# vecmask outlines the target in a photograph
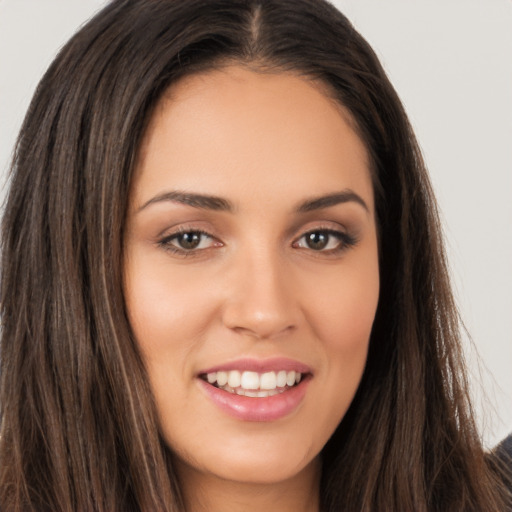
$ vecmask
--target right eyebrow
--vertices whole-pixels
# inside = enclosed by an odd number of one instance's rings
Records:
[[[150,199],[141,206],[137,211],[138,212],[153,204],[161,202],[173,202],[191,206],[195,208],[218,211],[232,212],[234,209],[231,202],[221,197],[194,193],[190,193],[179,191],[170,191],[158,195]]]

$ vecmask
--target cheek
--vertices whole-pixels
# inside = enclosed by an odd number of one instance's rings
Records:
[[[332,432],[345,414],[355,394],[362,376],[366,362],[369,340],[377,307],[379,292],[379,271],[377,262],[375,258],[366,264],[351,266],[340,271],[339,275],[315,288],[318,292],[311,295],[310,324],[315,331],[315,338],[320,341],[323,351],[323,371],[319,373],[323,394],[330,407],[318,412],[318,415],[325,414],[324,423]]]
[[[182,360],[195,344],[214,313],[215,303],[201,277],[192,280],[188,274],[159,261],[153,261],[147,258],[137,258],[137,254],[133,254],[128,263],[125,282],[125,293],[130,323],[145,359],[150,364]]]
[[[126,267],[125,292],[129,320],[143,358],[154,395],[161,424],[168,441],[174,436],[179,423],[176,418],[186,418],[198,415],[194,408],[192,383],[194,353],[201,350],[205,331],[212,317],[215,306],[211,296],[205,288],[202,279],[191,279],[190,275],[171,266],[162,258],[137,257],[137,251],[133,251]]]
[[[379,292],[379,273],[377,260],[368,262],[360,261],[355,265],[342,268],[336,276],[328,276],[322,281],[317,281],[312,289],[310,301],[311,324],[315,330],[316,335],[331,351],[349,354],[354,351],[358,352],[362,347],[366,350],[377,307]]]

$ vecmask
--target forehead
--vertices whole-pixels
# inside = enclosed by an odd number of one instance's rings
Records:
[[[327,88],[320,83],[291,73],[261,73],[237,66],[229,66],[222,69],[189,76],[172,85],[156,107],[144,137],[140,153],[134,189],[142,188],[144,197],[161,192],[162,187],[175,187],[224,196],[241,188],[266,196],[276,187],[290,195],[304,194],[305,189],[312,195],[321,195],[333,189],[355,188],[366,197],[369,204],[373,203],[368,154],[364,144],[353,128],[354,124],[348,112],[328,94]]]

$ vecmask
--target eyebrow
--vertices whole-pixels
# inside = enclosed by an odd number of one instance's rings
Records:
[[[215,196],[192,193],[177,191],[171,191],[156,196],[149,200],[140,207],[138,211],[142,210],[154,203],[170,201],[190,206],[195,208],[218,211],[223,211],[232,212],[234,208],[231,202],[225,199]]]
[[[142,205],[138,210],[138,212],[155,203],[162,202],[174,202],[190,206],[196,208],[216,211],[233,212],[235,207],[229,200],[216,196],[177,191],[171,191],[155,196]],[[360,205],[369,213],[369,209],[365,201],[357,194],[351,190],[347,189],[342,191],[309,199],[299,204],[296,208],[297,213],[304,213],[327,208],[340,204],[350,202],[354,202]]]
[[[297,212],[304,213],[316,210],[322,209],[349,202],[354,202],[360,205],[368,212],[370,211],[368,206],[364,200],[357,194],[351,190],[347,189],[342,191],[309,199],[301,203],[297,208]]]

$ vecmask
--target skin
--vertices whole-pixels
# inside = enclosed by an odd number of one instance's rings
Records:
[[[172,86],[156,109],[144,139],[133,184],[125,240],[125,291],[129,318],[146,365],[157,407],[162,435],[174,454],[187,511],[317,510],[321,450],[338,425],[352,401],[363,372],[379,294],[378,255],[373,193],[367,152],[344,109],[329,98],[320,84],[289,73],[262,74],[236,65],[189,77]],[[313,370],[304,399],[291,413],[274,421],[244,421],[227,414],[209,399],[197,376],[201,370],[246,357],[261,359],[284,356],[308,365]],[[164,198],[171,190],[219,197],[231,202],[232,212],[196,207]],[[342,191],[354,193],[351,200],[299,212],[296,207],[308,200]],[[177,231],[206,231],[196,249],[184,251]],[[326,247],[310,246],[303,234],[314,232],[328,242]],[[353,246],[346,242],[346,235],[353,238]]]

